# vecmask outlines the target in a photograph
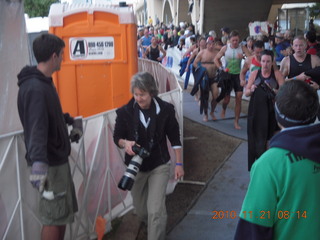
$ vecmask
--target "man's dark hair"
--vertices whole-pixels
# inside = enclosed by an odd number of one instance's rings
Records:
[[[215,38],[214,41],[216,45],[223,46],[223,44],[221,38]]]
[[[269,40],[268,36],[264,35],[262,37],[262,41],[264,42],[268,42]]]
[[[254,48],[264,48],[264,42],[260,40],[258,40],[254,42],[253,47]]]
[[[285,83],[280,89],[276,96],[276,113],[278,122],[285,127],[287,127],[310,124],[314,122],[319,109],[319,103],[318,96],[315,90],[307,83],[303,81],[297,80],[292,80]]]
[[[311,43],[315,43],[316,41],[316,33],[313,31],[308,31],[306,34],[306,39]]]
[[[271,56],[271,59],[274,60],[274,54],[272,50],[263,50],[261,53],[261,58],[264,54],[265,55]]]
[[[63,40],[56,36],[52,34],[45,33],[37,37],[33,42],[33,49],[34,55],[38,63],[43,62],[45,62],[49,60],[53,53],[56,53],[58,57],[61,51],[65,46],[65,44]]]
[[[194,42],[196,41],[196,38],[193,34],[190,38],[191,41]]]
[[[239,36],[240,38],[240,35],[238,31],[234,30],[230,32],[232,33],[229,34],[229,39],[231,39],[233,37]]]
[[[230,33],[230,29],[228,27],[224,27],[220,29],[222,30],[220,31],[223,31],[227,33],[228,35]]]
[[[197,39],[198,43],[199,42],[202,40],[206,41],[206,38],[203,36],[199,35]]]

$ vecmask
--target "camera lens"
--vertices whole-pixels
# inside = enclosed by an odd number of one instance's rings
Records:
[[[131,160],[123,176],[118,185],[119,188],[123,190],[131,190],[132,187],[136,176],[140,169],[141,164],[143,159],[138,155],[135,155]]]
[[[124,190],[129,190],[129,192],[132,188],[134,181],[133,179],[128,177],[125,174],[121,179],[118,185],[118,189],[119,187],[120,189],[126,191]]]
[[[140,167],[144,158],[148,157],[150,154],[146,149],[142,148],[141,149],[138,145],[134,145],[133,147],[132,145],[132,149],[136,154],[131,160],[124,174],[118,185],[119,188],[123,190],[131,190],[132,187],[134,183],[135,178],[140,169]]]

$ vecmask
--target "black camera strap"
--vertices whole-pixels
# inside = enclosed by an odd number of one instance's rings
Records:
[[[154,101],[152,100],[150,107],[150,114],[149,119],[150,117],[150,122],[147,128],[146,127],[147,135],[147,139],[149,142],[148,151],[150,152],[152,148],[154,143],[154,139],[156,130],[156,107]],[[140,111],[142,111],[137,103],[135,101],[134,106],[134,138],[137,143],[138,143],[139,139],[139,132],[138,130],[141,123],[140,118]]]
[[[134,125],[134,141],[137,142],[139,138],[138,130],[140,118],[139,120],[139,110],[140,110],[139,106],[135,101],[133,105],[134,111],[133,119]]]

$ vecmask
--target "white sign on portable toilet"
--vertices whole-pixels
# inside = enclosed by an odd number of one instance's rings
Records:
[[[73,60],[97,60],[110,59],[114,59],[115,55],[114,42],[114,38],[112,37],[82,37],[80,38],[71,38],[69,39],[70,49],[70,59]]]

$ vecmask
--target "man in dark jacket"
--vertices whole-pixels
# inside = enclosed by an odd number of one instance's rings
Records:
[[[73,222],[74,218],[74,214],[77,210],[77,204],[74,186],[68,161],[68,157],[70,153],[70,140],[66,123],[73,124],[74,120],[67,114],[63,114],[58,95],[55,88],[51,77],[54,72],[60,70],[65,45],[63,40],[52,34],[43,34],[36,38],[33,43],[33,51],[38,64],[37,66],[25,66],[18,75],[18,84],[19,88],[18,99],[18,108],[20,119],[24,129],[24,135],[26,150],[26,159],[28,164],[31,168],[30,180],[32,184],[42,195],[39,208],[41,221],[43,225],[41,239],[63,239],[65,232],[66,224]],[[82,133],[78,131],[80,129],[72,129],[72,140],[78,140]]]

